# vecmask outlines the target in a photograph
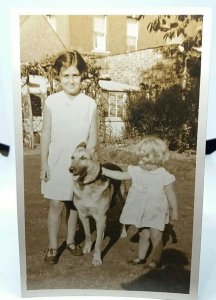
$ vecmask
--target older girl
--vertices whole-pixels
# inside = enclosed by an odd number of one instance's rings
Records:
[[[68,219],[67,244],[67,248],[73,255],[82,255],[81,249],[75,246],[75,234],[78,214],[72,203],[73,194],[71,174],[69,172],[69,168],[71,160],[71,155],[76,146],[82,142],[86,142],[88,148],[95,147],[97,142],[97,132],[96,105],[94,100],[81,92],[81,85],[83,76],[87,70],[87,66],[81,55],[77,51],[62,53],[55,61],[54,68],[57,72],[62,89],[62,91],[48,96],[45,103],[43,114],[43,124],[41,136],[41,169],[42,193],[44,197],[50,200],[50,204],[48,216],[48,227],[49,245],[45,260],[53,264],[58,263],[58,233],[60,228],[62,211],[65,203],[70,209],[70,214]]]

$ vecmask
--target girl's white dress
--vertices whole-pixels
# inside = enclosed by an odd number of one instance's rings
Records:
[[[124,208],[120,217],[120,222],[123,224],[128,224],[135,225],[137,228],[148,227],[154,228],[163,231],[166,223],[168,223],[169,219],[169,215],[168,202],[165,192],[164,187],[174,182],[175,180],[175,176],[171,174],[163,168],[161,167],[155,170],[149,171],[144,171],[141,167],[137,166],[129,166],[128,171],[132,179],[132,185],[129,191]]]
[[[48,107],[51,113],[51,141],[49,146],[48,163],[50,171],[50,178],[47,182],[42,181],[41,186],[41,190],[45,198],[56,200],[70,201],[73,195],[72,182],[72,176],[69,170],[72,154],[77,145],[88,140],[93,113],[96,108],[96,104],[94,100],[82,93],[78,95],[72,100],[66,95],[64,91],[62,91],[48,96],[45,103]]]

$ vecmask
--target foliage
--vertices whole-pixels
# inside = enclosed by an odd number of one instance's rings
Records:
[[[201,30],[196,31],[196,35],[192,37],[187,35],[187,26],[193,21],[202,24],[202,16],[176,16],[176,23],[172,23],[169,16],[159,16],[153,22],[149,24],[148,29],[151,31],[163,31],[165,40],[177,36],[181,33],[183,37],[183,50],[176,45],[171,45],[163,49],[163,55],[164,59],[160,66],[156,66],[143,72],[143,78],[140,86],[142,91],[135,95],[129,95],[129,99],[127,105],[125,121],[126,125],[125,130],[125,136],[136,136],[155,135],[168,140],[170,144],[170,148],[182,152],[186,150],[196,149],[196,142],[198,119],[199,79],[200,81],[201,53],[194,48],[201,46]],[[174,71],[177,76],[175,81],[175,76],[171,76],[170,80],[166,80],[163,76],[167,71],[166,58],[174,58],[172,66],[176,66]],[[162,79],[157,82],[152,79],[154,77],[152,72],[157,72],[157,79],[160,74]]]
[[[147,28],[150,32],[154,31],[155,33],[159,31],[164,32],[164,40],[166,41],[181,36],[183,40],[182,45],[186,51],[190,51],[194,47],[201,47],[202,43],[202,27],[203,15],[179,15],[175,16],[167,15],[160,15],[151,22],[149,23]],[[189,27],[193,21],[197,25],[197,29],[194,34],[191,34]]]
[[[94,57],[88,56],[86,60],[88,67],[88,75],[86,79],[84,80],[83,85],[83,90],[87,95],[91,97],[96,101],[97,105],[98,128],[98,136],[101,141],[99,142],[103,142],[105,138],[106,132],[105,118],[107,111],[107,104],[106,100],[103,95],[102,92],[101,88],[99,84],[100,76],[100,66],[98,66]]]
[[[198,118],[198,87],[196,82],[196,86],[192,90],[185,92],[181,85],[174,85],[161,91],[161,92],[157,97],[155,101],[145,98],[142,93],[134,95],[130,95],[127,103],[126,116],[125,118],[126,130],[125,134],[131,136],[131,133],[135,131],[135,136],[155,135],[161,138],[169,140],[171,150],[177,150],[180,152],[191,149],[196,150],[196,141]]]
[[[188,72],[191,77],[198,78],[200,77],[201,67],[201,56],[199,55],[194,56],[196,55],[188,57],[186,62],[187,66],[187,68]]]
[[[156,17],[153,21],[149,23],[147,27],[150,32],[154,31],[155,32],[159,31],[164,33],[163,37],[165,41],[172,41],[173,38],[181,37],[182,43],[177,47],[170,45],[168,51],[171,56],[176,55],[182,59],[182,65],[181,63],[179,71],[183,72],[187,69],[187,75],[198,78],[200,76],[201,58],[201,53],[199,49],[202,47],[202,33],[203,15],[178,15],[174,16],[168,15],[161,15]]]
[[[24,86],[25,84],[29,84],[29,75],[37,75],[42,76],[48,79],[48,81],[50,84],[50,93],[53,93],[53,80],[57,79],[56,78],[56,75],[52,67],[54,62],[55,56],[45,56],[47,57],[43,60],[39,62],[29,63],[26,64],[22,63],[20,73],[21,71],[21,76],[22,80],[24,78],[27,80],[24,82]]]

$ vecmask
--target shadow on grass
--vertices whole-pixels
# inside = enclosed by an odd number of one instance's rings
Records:
[[[112,224],[113,226],[107,227],[105,233],[105,238],[108,237],[109,239],[109,241],[105,248],[103,250],[101,254],[102,258],[103,259],[111,248],[115,245],[115,243],[119,240],[121,232],[121,226],[119,222],[117,222]],[[112,229],[115,228],[115,230]]]
[[[136,279],[130,282],[120,284],[124,290],[147,291],[164,292],[175,293],[180,293],[187,294],[189,293],[190,279],[190,271],[186,270],[187,269],[183,268],[189,264],[188,260],[184,254],[180,251],[175,249],[167,249],[163,251],[161,263],[162,267],[144,274]]]
[[[116,203],[108,210],[107,215],[106,230],[105,228],[104,239],[108,237],[108,243],[104,249],[102,251],[101,255],[102,259],[105,257],[108,252],[120,238],[121,230],[121,225],[119,221],[119,219],[122,208],[123,205],[121,201],[116,201]],[[85,237],[82,224],[80,220],[79,221],[79,229],[76,234],[76,244],[81,244],[85,239]],[[96,225],[95,220],[91,217],[89,218],[90,222],[90,226],[91,234],[95,233],[95,239],[96,237]],[[94,250],[95,244],[95,240],[92,245],[92,250]]]
[[[101,254],[102,260],[108,252],[118,240],[120,238],[121,230],[121,224],[119,223],[119,219],[121,208],[120,209],[121,203],[116,202],[115,206],[111,207],[107,213],[107,223],[105,231],[104,238],[108,238],[109,242],[103,250]],[[81,222],[79,218],[78,221],[78,229],[76,233],[75,240],[75,244],[78,245],[82,244],[84,242],[85,238],[83,227],[82,223]],[[95,220],[91,217],[89,217],[91,234],[95,236],[96,239],[96,225]],[[60,259],[61,255],[62,255],[66,248],[66,241],[64,241],[60,246],[58,249],[58,259]],[[66,211],[66,219],[67,221],[69,215],[69,211],[70,207],[66,205],[67,210]],[[92,250],[94,250],[95,245],[95,241],[94,239],[92,246]]]
[[[101,256],[103,260],[109,251],[115,244],[119,240],[121,233],[122,226],[119,221],[120,216],[124,203],[121,198],[117,200],[114,204],[107,212],[107,222],[105,231],[104,238],[108,238],[108,243],[102,251]],[[172,224],[167,224],[163,233],[163,245],[165,246],[167,242],[171,239],[172,243],[176,243],[177,241],[176,235]],[[85,238],[83,227],[79,218],[78,220],[78,229],[76,233],[75,241],[76,245],[80,245],[84,242]],[[90,228],[91,234],[96,233],[96,224],[94,219],[90,216]],[[61,245],[58,250],[58,258],[60,258],[66,248],[66,240]],[[138,231],[131,237],[130,242],[138,243],[139,239],[139,235]],[[68,219],[71,206],[66,203],[66,220]],[[95,239],[92,245],[92,251],[94,250],[95,244]],[[151,246],[148,253],[148,255],[151,251]],[[126,226],[127,229],[130,226]]]
[[[106,238],[106,236],[109,240],[108,244],[106,246],[103,250],[101,254],[102,258],[103,259],[109,251],[115,244],[119,239],[121,234],[121,231],[122,227],[119,221],[120,216],[124,202],[121,200],[123,199],[117,199],[113,206],[111,206],[107,213],[107,226],[106,226],[104,238]]]
[[[58,261],[59,259],[66,248],[66,241],[62,242],[62,244],[58,247],[58,251],[57,253]]]

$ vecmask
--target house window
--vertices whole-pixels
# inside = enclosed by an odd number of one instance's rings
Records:
[[[56,31],[56,17],[53,15],[46,15],[46,17],[48,21],[52,28]]]
[[[109,104],[108,117],[118,117],[122,118],[125,114],[125,105],[126,95],[125,93],[117,92],[110,92],[109,95]]]
[[[127,51],[132,51],[137,50],[138,32],[138,21],[137,19],[129,18],[127,20]]]
[[[95,16],[93,20],[93,50],[96,51],[106,51],[106,16]]]

